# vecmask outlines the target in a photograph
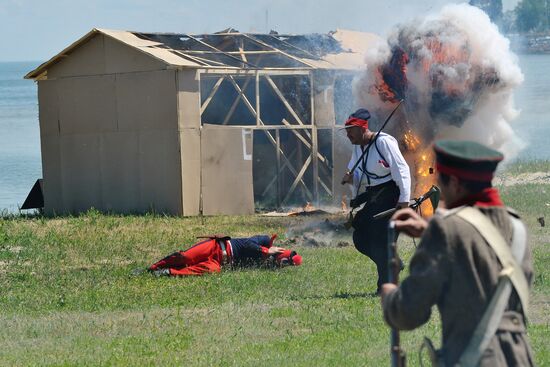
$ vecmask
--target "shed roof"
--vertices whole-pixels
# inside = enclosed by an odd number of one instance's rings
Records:
[[[199,68],[264,69],[337,69],[354,70],[364,66],[364,53],[378,41],[379,37],[373,34],[346,30],[339,30],[325,34],[289,35],[273,32],[269,34],[243,33],[230,28],[213,34],[147,33],[94,28],[81,38],[25,76],[28,79],[39,79],[50,67],[66,58],[76,49],[97,35],[102,34],[163,62],[169,66],[179,68]]]

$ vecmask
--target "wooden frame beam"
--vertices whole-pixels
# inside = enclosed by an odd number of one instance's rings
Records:
[[[290,188],[287,194],[283,200],[281,204],[282,205],[284,205],[290,197],[296,188],[299,182],[301,181],[303,182],[302,178],[311,162],[311,154],[306,160],[303,165]],[[310,199],[311,201],[311,197],[310,195]]]
[[[312,144],[308,142],[306,138],[304,138],[301,134],[297,133],[295,133],[296,137],[309,149],[311,150],[312,148]],[[329,167],[329,163],[328,159],[318,152],[317,155],[318,159]],[[282,121],[286,126],[290,128],[295,125],[292,125],[287,121],[284,118]],[[308,130],[309,129],[304,129],[309,138],[311,139],[311,134],[307,134]],[[312,130],[316,127],[311,125],[311,126],[308,128]],[[292,129],[294,133],[294,131],[300,129]]]
[[[310,75],[309,69],[300,69],[270,68],[252,69],[232,68],[224,67],[226,68],[212,66],[214,67],[208,68],[204,68],[198,69],[200,74],[206,74],[206,76],[214,75],[218,74],[219,75],[223,74],[230,75],[247,75],[258,73],[261,75],[279,75],[283,76],[302,75]]]
[[[219,52],[241,63],[243,63],[252,67],[258,67],[255,65],[244,61],[235,56],[234,56],[211,45],[206,42],[202,41],[191,35],[185,34],[184,36],[189,38],[196,42],[197,42],[207,47],[212,49],[217,52]]]
[[[245,50],[241,47],[239,47],[239,51],[215,51],[193,50],[175,50],[180,53],[187,54],[220,54],[239,55],[246,54],[244,55],[265,54],[277,54],[280,52],[278,51],[273,51],[269,50],[261,51],[249,51]]]
[[[264,76],[268,83],[279,98],[283,104],[290,113],[292,115],[299,125],[304,125],[297,113],[294,110],[290,104],[284,96],[280,90],[274,82],[269,75]]]
[[[284,205],[295,191],[299,184],[302,187],[307,198],[319,206],[319,185],[331,196],[332,192],[319,176],[319,160],[330,169],[329,160],[318,151],[317,128],[313,124],[305,125],[299,115],[292,107],[286,98],[270,76],[271,75],[293,76],[298,75],[306,75],[310,77],[310,87],[313,87],[311,72],[299,70],[290,71],[257,70],[236,70],[230,69],[216,70],[200,69],[199,77],[214,77],[218,78],[207,98],[200,108],[201,116],[208,106],[219,89],[224,80],[228,80],[233,86],[238,94],[231,106],[223,122],[225,126],[233,114],[238,104],[241,99],[256,121],[256,126],[245,125],[241,127],[257,130],[264,130],[270,142],[275,148],[277,156],[277,171],[275,176],[264,189],[263,195],[270,190],[273,184],[277,183],[277,202],[279,206]],[[266,125],[262,120],[260,114],[260,81],[261,75],[265,77],[268,84],[298,124],[294,125],[284,119],[282,121],[283,125]],[[309,151],[307,158],[298,171],[293,165],[290,160],[295,151],[290,156],[286,155],[281,146],[280,133],[282,129],[291,131],[300,143],[304,144]],[[285,196],[281,201],[280,174],[287,168],[295,178]],[[255,105],[254,107],[244,92],[254,77],[256,89],[255,94]],[[304,181],[304,176],[311,164],[313,168],[313,194]],[[242,87],[236,82],[235,77],[246,77],[245,82]],[[305,130],[306,137],[296,130]],[[313,98],[313,90],[310,90],[311,98]],[[268,130],[275,130],[275,138],[273,133]],[[240,57],[245,57],[243,52]],[[312,119],[313,117],[313,104],[312,107]]]
[[[258,115],[254,108],[244,93],[244,91],[236,82],[233,76],[229,76],[229,80],[239,94],[238,98],[242,98],[242,99],[245,104],[245,105],[253,115],[256,119]],[[246,79],[249,81],[250,79],[251,78]]]
[[[251,76],[247,77],[243,86],[242,90],[235,81],[233,76],[230,76],[230,80],[231,82],[237,90],[238,94],[234,101],[233,102],[222,124],[223,125],[227,125],[227,124],[229,120],[232,116],[238,104],[238,103],[242,98],[246,89],[252,78]],[[258,113],[253,113],[254,117],[258,118],[257,117]]]
[[[205,101],[201,106],[200,111],[200,112],[201,117],[203,113],[208,106],[211,101],[222,83],[225,79],[225,76],[221,76],[215,84],[212,89],[209,95]]]
[[[252,36],[247,34],[243,34],[244,37],[246,37],[251,40],[264,47],[277,51],[281,54],[310,68],[314,69],[317,68],[313,65],[299,58],[278,49],[260,40],[259,40]]]
[[[297,172],[288,159],[285,154],[280,147],[277,147],[276,140],[269,131],[265,131],[271,142],[276,148],[280,152],[281,156],[286,162],[293,175],[295,175],[298,182],[302,184],[308,196],[308,197],[312,197],[311,193],[302,178],[303,174],[301,175]],[[261,119],[252,106],[246,95],[242,94],[241,98],[250,111],[257,119],[261,124],[265,126],[264,122]],[[237,84],[232,76],[229,76],[230,80],[239,93],[241,89]],[[295,184],[294,188],[297,186]]]

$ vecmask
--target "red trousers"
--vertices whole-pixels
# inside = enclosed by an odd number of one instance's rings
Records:
[[[166,268],[170,269],[170,275],[174,276],[201,275],[205,273],[219,273],[221,270],[221,265],[223,261],[223,254],[220,246],[215,239],[210,239],[205,241],[197,243],[192,247],[184,251],[175,252],[150,266],[149,270],[153,271]]]

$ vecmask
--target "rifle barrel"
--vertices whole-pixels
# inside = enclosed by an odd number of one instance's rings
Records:
[[[417,198],[412,199],[413,203],[408,206],[409,208],[416,209],[426,200],[428,199],[435,194],[439,192],[439,190],[436,186],[432,186],[429,191]],[[390,215],[391,215],[397,211],[397,208],[392,208],[378,213],[373,216],[373,219],[378,219],[386,217]]]
[[[387,234],[388,238],[387,242],[388,250],[388,281],[398,286],[398,278],[400,269],[400,265],[397,250],[397,246],[395,225],[395,221],[390,221],[388,225],[388,232]],[[390,355],[391,353],[391,367],[405,367],[406,361],[403,350],[400,346],[400,338],[399,331],[395,328],[391,328],[390,340],[391,344]]]
[[[386,217],[391,215],[397,211],[397,208],[392,208],[387,210],[386,210],[382,212],[378,213],[373,216],[373,219],[378,219]]]

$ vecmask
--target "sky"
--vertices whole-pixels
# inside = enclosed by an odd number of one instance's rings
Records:
[[[232,27],[242,32],[265,32],[272,29],[282,33],[307,33],[318,32],[325,33],[340,28],[376,33],[383,35],[396,24],[430,12],[436,12],[447,3],[464,1],[439,0],[288,0],[143,0],[0,0],[0,57],[0,61],[46,61],[94,28],[102,28],[146,32],[209,33]],[[503,0],[505,9],[513,7],[518,0]]]

